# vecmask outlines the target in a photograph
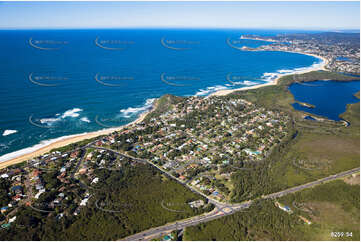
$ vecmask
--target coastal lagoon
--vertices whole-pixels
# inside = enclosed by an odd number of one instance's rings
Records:
[[[290,92],[294,95],[295,100],[301,102],[313,105],[316,107],[308,107],[301,105],[298,103],[294,103],[293,105],[294,109],[325,117],[332,120],[339,121],[341,120],[339,115],[345,112],[347,104],[356,103],[360,101],[359,99],[354,96],[360,89],[360,81],[351,81],[347,82],[343,81],[334,81],[331,80],[327,81],[317,81],[302,83],[296,83],[292,84],[289,88]],[[311,120],[313,118],[306,118]]]
[[[118,29],[98,30],[0,30],[0,102],[0,156],[42,143],[44,145],[55,138],[124,125],[133,121],[143,112],[151,108],[153,100],[165,94],[184,96],[206,96],[219,90],[233,89],[270,82],[280,73],[290,73],[294,70],[301,70],[320,63],[320,59],[306,55],[293,53],[261,51],[243,51],[230,47],[227,43],[231,42],[234,47],[257,47],[271,42],[240,39],[241,35],[253,34],[258,35],[276,35],[292,31],[260,30],[216,30],[196,29],[192,30],[152,29],[130,29],[124,30]],[[10,156],[1,156],[0,161],[6,160]]]

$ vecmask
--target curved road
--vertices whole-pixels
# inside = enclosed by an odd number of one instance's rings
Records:
[[[134,160],[134,161],[145,164],[148,164],[154,167],[171,178],[175,180],[181,184],[185,186],[192,191],[200,195],[205,198],[211,203],[215,205],[218,208],[222,210],[224,208],[228,208],[231,210],[235,207],[234,204],[229,204],[218,201],[207,196],[206,195],[190,186],[187,181],[183,182],[178,179],[167,171],[147,160],[143,159],[136,158],[119,152],[114,150],[102,147],[95,146],[91,146],[91,148],[102,150],[115,153],[117,155]],[[239,204],[235,206],[239,206]]]
[[[229,204],[228,206],[233,209],[228,213],[221,211],[217,207],[209,213],[197,216],[180,221],[175,222],[171,223],[144,231],[127,237],[122,239],[126,241],[139,241],[150,240],[159,237],[168,233],[174,230],[184,229],[184,228],[195,225],[222,217],[250,207],[250,206],[255,200],[251,201],[247,201],[239,204]],[[302,190],[333,180],[359,172],[360,168],[359,167],[348,171],[343,172],[305,184],[267,195],[262,196],[261,199],[273,199],[279,197]]]

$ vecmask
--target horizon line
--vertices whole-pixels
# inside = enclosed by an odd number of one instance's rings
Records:
[[[127,27],[122,27],[117,27],[54,27],[19,27],[21,28],[15,27],[8,27],[4,28],[0,27],[0,30],[81,30],[104,29],[227,29],[258,30],[295,30],[318,31],[355,31],[360,32],[360,28],[327,28],[323,27],[315,28],[310,28],[288,27],[254,27],[250,28],[244,27],[201,27],[176,26],[172,27],[172,26],[167,27],[163,26],[157,26],[151,27],[147,26]]]

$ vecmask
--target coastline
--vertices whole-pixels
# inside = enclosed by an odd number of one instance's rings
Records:
[[[243,34],[240,38],[240,39],[247,40],[254,40],[268,42],[273,42],[271,43],[277,42],[277,41],[269,39],[254,38],[243,37]]]
[[[111,133],[115,131],[119,131],[129,126],[142,122],[148,113],[152,111],[154,107],[155,100],[151,109],[140,114],[140,116],[135,120],[128,124],[117,127],[104,129],[92,132],[70,135],[61,137],[46,141],[42,141],[41,143],[34,146],[17,151],[3,155],[2,157],[9,156],[9,159],[4,161],[0,161],[0,169],[2,169],[12,165],[17,164],[22,162],[36,157],[48,152],[53,149],[58,148],[87,139],[90,139],[102,135],[106,135]],[[23,152],[25,153],[17,155],[19,152]],[[30,150],[27,152],[23,150],[25,150]]]
[[[87,139],[90,139],[102,135],[106,135],[111,133],[115,131],[119,131],[125,128],[138,123],[142,122],[147,115],[149,113],[153,111],[156,100],[155,100],[151,109],[140,114],[138,118],[132,122],[128,124],[117,127],[104,129],[92,132],[86,133],[77,134],[66,136],[61,137],[50,140],[46,140],[34,146],[30,147],[6,154],[0,157],[0,169],[6,168],[8,166],[20,163],[27,160],[34,158],[48,152],[54,148],[58,148]],[[255,89],[267,86],[277,85],[279,79],[284,76],[294,74],[300,74],[312,71],[319,70],[324,70],[328,62],[326,58],[312,54],[307,53],[295,52],[288,51],[288,52],[309,55],[320,59],[324,61],[316,66],[311,66],[299,71],[295,70],[294,72],[290,73],[281,73],[277,74],[275,78],[271,81],[267,83],[246,87],[235,89],[220,90],[216,92],[210,94],[209,96],[224,96],[236,91],[241,91]]]
[[[326,70],[325,66],[328,64],[328,60],[322,56],[318,56],[314,54],[299,52],[285,51],[281,51],[284,52],[294,53],[308,55],[322,60],[322,63],[318,64],[318,66],[313,66],[313,65],[308,68],[303,69],[298,71],[296,70],[291,73],[286,73],[282,74],[282,73],[277,74],[275,78],[271,81],[267,83],[252,86],[248,87],[237,88],[237,89],[220,90],[209,95],[212,96],[224,96],[236,91],[242,91],[260,88],[262,87],[269,86],[277,85],[280,78],[284,76],[295,74],[301,74],[313,71],[322,70]]]

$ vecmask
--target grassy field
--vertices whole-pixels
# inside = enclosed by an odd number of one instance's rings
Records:
[[[300,184],[346,170],[349,170],[359,166],[359,158],[360,154],[359,145],[359,138],[355,137],[342,136],[322,134],[315,134],[311,132],[301,132],[284,156],[279,161],[275,161],[275,163],[271,170],[271,173],[276,183],[282,184],[288,187]]]
[[[313,224],[310,226],[304,226],[301,228],[305,235],[304,239],[309,240],[360,240],[360,188],[359,184],[350,185],[341,180],[338,180],[301,192],[289,195],[279,200],[283,203],[289,205],[294,212],[295,215],[300,215],[310,220]],[[341,237],[337,238],[332,238],[331,232],[344,232],[346,234]],[[347,235],[345,232],[352,233],[352,237]]]
[[[185,229],[183,240],[351,240],[356,241],[360,239],[359,218],[360,220],[360,188],[359,184],[353,185],[347,184],[341,180],[337,180],[332,182],[320,185],[313,188],[298,192],[294,194],[290,194],[278,200],[281,203],[290,207],[293,213],[289,214],[276,207],[273,200],[264,200],[252,206],[247,210],[219,219],[195,226],[190,227]],[[344,236],[337,238],[332,237],[331,232],[343,232]],[[300,219],[300,215],[312,222],[309,226]]]

